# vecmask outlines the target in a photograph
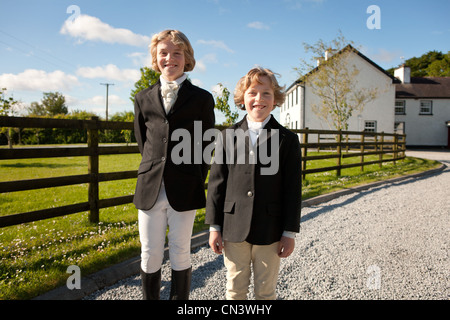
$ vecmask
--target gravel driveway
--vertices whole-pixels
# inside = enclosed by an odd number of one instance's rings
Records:
[[[282,260],[277,290],[278,299],[289,300],[298,299],[450,299],[449,263],[448,258],[450,233],[450,151],[409,151],[406,155],[439,160],[448,166],[442,171],[432,175],[385,184],[302,209],[301,231],[296,240],[296,249],[290,257]],[[225,285],[225,270],[222,256],[216,255],[206,246],[195,249],[192,255],[193,270],[191,300],[211,300],[224,299]],[[140,277],[135,275],[88,296],[84,299],[142,299]],[[163,266],[161,299],[168,299],[170,287],[170,264],[167,260]],[[250,287],[249,299],[255,298]]]

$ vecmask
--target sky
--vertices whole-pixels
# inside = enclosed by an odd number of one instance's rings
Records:
[[[389,0],[166,0],[162,1],[146,0],[82,0],[1,0],[0,39],[0,88],[7,88],[5,95],[21,102],[16,114],[21,116],[32,102],[41,102],[44,92],[59,92],[65,96],[69,111],[82,110],[93,112],[104,118],[106,106],[106,83],[110,83],[108,112],[110,116],[116,112],[133,111],[130,95],[135,83],[140,77],[140,67],[151,66],[148,46],[153,35],[166,29],[177,29],[185,33],[194,48],[196,68],[187,74],[193,83],[213,93],[219,82],[233,92],[237,81],[256,65],[266,67],[279,74],[279,83],[288,87],[299,77],[294,67],[299,67],[302,59],[310,61],[311,55],[304,51],[304,43],[312,45],[321,40],[329,42],[336,38],[340,32],[366,56],[385,69],[396,67],[411,57],[418,57],[432,49],[446,53],[450,50],[450,0]],[[216,124],[224,121],[224,116],[216,112]],[[229,102],[234,110],[232,95]],[[278,118],[279,110],[273,113]]]

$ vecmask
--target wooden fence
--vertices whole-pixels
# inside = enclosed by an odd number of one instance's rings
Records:
[[[74,120],[39,118],[9,117],[0,116],[0,127],[25,128],[53,128],[82,129],[87,130],[88,140],[86,147],[33,147],[10,149],[0,147],[0,159],[19,159],[65,157],[88,156],[88,174],[15,181],[0,182],[0,193],[14,192],[88,183],[88,201],[81,203],[29,212],[0,216],[0,228],[45,219],[82,212],[89,211],[89,221],[94,222],[99,222],[99,210],[108,207],[132,203],[133,195],[103,199],[99,199],[99,183],[103,182],[137,177],[137,170],[105,173],[99,173],[99,155],[140,153],[137,146],[99,146],[99,130],[134,130],[133,122],[106,122],[94,117],[90,120]],[[327,171],[336,171],[338,177],[341,173],[341,169],[360,166],[363,171],[363,166],[388,161],[396,161],[404,158],[405,142],[405,135],[377,133],[301,129],[293,131],[301,135],[303,179],[308,174]],[[336,159],[336,166],[312,169],[307,169],[307,162],[320,159]],[[330,149],[337,150],[331,154],[308,156],[308,150],[314,149],[320,150]],[[342,164],[341,159],[347,157],[360,157],[360,162],[356,164]],[[364,155],[380,155],[377,161],[364,162]],[[383,154],[392,153],[393,157],[383,160]],[[307,142],[315,134],[317,142]],[[360,137],[358,141],[348,138],[355,135]],[[320,142],[325,139],[333,139],[332,142]],[[225,127],[217,126],[218,130]],[[355,153],[356,147],[359,151]]]
[[[307,129],[292,129],[292,131],[301,135],[302,158],[302,176],[304,180],[307,174],[331,171],[336,171],[336,176],[341,176],[341,170],[346,168],[359,167],[364,171],[364,166],[378,164],[381,168],[383,162],[391,161],[395,162],[405,158],[406,142],[406,135],[402,134],[350,131],[315,130],[306,128]],[[325,159],[336,159],[336,166],[307,169],[307,162],[313,160],[322,160]],[[308,156],[308,150],[324,151],[333,150],[333,154],[316,155]],[[342,164],[342,158],[360,157],[359,163],[346,164]],[[378,155],[378,160],[372,161],[365,161],[365,156]],[[384,158],[383,156],[391,153],[392,157]],[[315,142],[310,142],[312,136],[315,137]]]

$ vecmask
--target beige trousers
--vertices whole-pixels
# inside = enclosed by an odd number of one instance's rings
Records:
[[[227,269],[227,285],[226,300],[246,300],[249,286],[250,285],[251,269],[253,264],[254,284],[255,298],[258,300],[272,300],[276,299],[276,287],[280,265],[280,259],[277,253],[279,243],[277,242],[270,245],[253,245],[245,241],[237,243],[224,241],[224,262]]]

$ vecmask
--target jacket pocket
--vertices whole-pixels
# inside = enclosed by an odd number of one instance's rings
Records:
[[[233,202],[225,201],[224,204],[224,213],[233,214],[234,214],[234,208],[235,202]]]
[[[146,162],[141,162],[141,163],[138,170],[138,175],[146,172],[150,171],[153,165],[153,161],[144,161]]]

